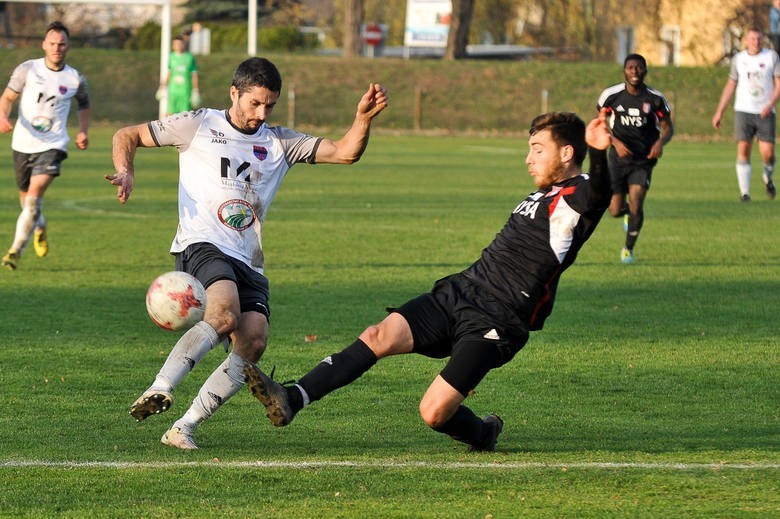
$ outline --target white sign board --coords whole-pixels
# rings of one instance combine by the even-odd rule
[[[404,45],[408,47],[446,47],[452,11],[451,0],[407,0],[406,21],[404,40]]]

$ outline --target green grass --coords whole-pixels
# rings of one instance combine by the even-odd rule
[[[96,128],[89,151],[74,150],[44,201],[51,239],[51,255],[40,260],[29,250],[16,272],[0,271],[0,328],[3,332],[0,378],[0,516],[139,517],[203,516],[326,517],[766,517],[779,515],[778,478],[780,436],[777,311],[780,289],[779,202],[766,201],[755,166],[752,204],[737,202],[733,143],[672,142],[656,170],[646,206],[646,224],[637,247],[637,264],[625,267],[618,260],[623,234],[620,220],[606,218],[562,280],[555,313],[510,364],[490,374],[467,401],[477,413],[498,412],[507,422],[495,454],[467,454],[463,446],[429,430],[417,415],[417,402],[444,362],[413,356],[386,358],[356,382],[303,411],[289,428],[274,429],[248,391],[241,391],[196,433],[201,449],[189,454],[161,446],[158,438],[183,411],[224,353],[216,349],[177,387],[173,409],[137,425],[127,414],[128,406],[151,381],[178,335],[156,329],[145,314],[144,294],[150,280],[173,265],[167,250],[176,227],[176,152],[171,149],[139,151],[136,189],[128,205],[121,207],[103,175],[111,172],[110,130]],[[262,366],[276,365],[279,379],[298,377],[325,356],[349,344],[364,327],[383,318],[385,309],[429,289],[434,279],[466,267],[498,231],[517,202],[533,189],[523,163],[527,147],[525,139],[374,135],[365,159],[353,167],[295,166],[269,212],[264,235],[272,297],[271,339]],[[18,210],[8,140],[0,144],[0,164],[6,164],[0,184],[0,237],[10,243]]]

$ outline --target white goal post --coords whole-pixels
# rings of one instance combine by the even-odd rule
[[[111,4],[134,5],[155,5],[161,7],[161,34],[160,57],[160,78],[164,77],[167,72],[168,68],[169,55],[171,50],[171,22],[172,0],[77,0],[77,2],[66,0],[8,0],[12,2],[49,4],[54,3],[83,4]],[[166,111],[164,104],[165,98],[159,103],[159,113],[160,117],[164,116]]]

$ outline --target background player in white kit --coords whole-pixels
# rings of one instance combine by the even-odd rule
[[[2,260],[2,265],[11,270],[16,270],[23,251],[32,235],[34,235],[34,248],[38,256],[45,256],[48,252],[48,243],[46,235],[46,223],[42,210],[43,197],[48,187],[60,173],[61,162],[67,157],[69,138],[66,127],[72,99],[77,100],[79,131],[76,138],[76,146],[82,150],[87,148],[90,107],[86,79],[75,69],[65,63],[69,45],[69,31],[61,22],[53,22],[47,26],[42,46],[44,57],[25,61],[16,67],[0,99],[0,132],[7,133],[13,129],[12,146],[20,202],[22,210],[17,220],[15,235],[12,245]],[[13,105],[21,95],[16,126],[11,125],[9,118]]]
[[[132,191],[134,179],[133,158],[138,147],[175,146],[180,154],[179,197],[179,226],[171,248],[176,260],[176,268],[196,276],[207,289],[207,306],[204,318],[179,339],[150,387],[131,405],[130,414],[139,421],[168,409],[172,402],[172,390],[206,353],[229,337],[233,347],[232,352],[205,382],[188,410],[161,438],[163,444],[183,449],[195,449],[194,430],[243,386],[245,363],[256,363],[265,350],[268,333],[268,280],[263,276],[262,221],[281,183],[291,166],[300,162],[312,164],[350,164],[359,160],[367,146],[372,119],[385,109],[388,99],[385,87],[371,83],[359,102],[352,126],[341,139],[336,141],[304,134],[279,126],[269,126],[266,122],[279,98],[282,82],[279,72],[271,62],[263,58],[249,58],[240,64],[234,74],[230,90],[231,106],[228,110],[205,109],[177,114],[167,118],[121,129],[114,136],[113,157],[116,173],[105,177],[116,187],[119,202],[126,203]]]
[[[777,194],[773,181],[773,174],[775,162],[775,140],[776,122],[775,105],[780,97],[780,60],[776,51],[761,47],[762,37],[762,30],[753,27],[748,29],[744,38],[746,48],[735,55],[732,59],[730,71],[715,113],[712,118],[713,128],[719,129],[723,113],[732,96],[735,96],[734,109],[734,124],[737,143],[737,154],[736,171],[740,192],[740,200],[744,202],[750,201],[751,155],[753,139],[757,136],[760,153],[763,165],[763,179],[768,197],[773,200]]]

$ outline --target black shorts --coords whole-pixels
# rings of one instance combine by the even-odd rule
[[[241,312],[256,311],[266,316],[270,321],[269,292],[269,282],[263,275],[252,269],[243,262],[223,253],[215,246],[209,243],[196,243],[187,247],[184,251],[174,254],[176,269],[192,274],[207,288],[218,280],[229,280],[235,283],[238,290]]]
[[[24,192],[28,191],[31,177],[35,175],[47,174],[55,177],[60,175],[61,164],[67,157],[67,153],[61,150],[54,149],[43,152],[31,154],[13,151],[13,156],[17,185],[20,191]]]
[[[629,185],[642,185],[646,190],[650,187],[653,168],[657,164],[657,159],[647,159],[643,160],[625,159],[618,157],[616,152],[612,148],[608,156],[608,164],[610,175],[612,192],[616,194],[626,194],[629,190]]]
[[[501,317],[505,309],[488,313],[494,303],[488,302],[483,305],[474,302],[478,300],[468,286],[461,286],[446,279],[438,282],[432,291],[409,301],[399,308],[390,310],[401,314],[410,326],[414,344],[412,352],[434,358],[451,357],[440,375],[465,397],[473,390],[489,371],[510,361],[528,340],[528,332],[517,328],[510,331],[505,330],[506,319]]]

